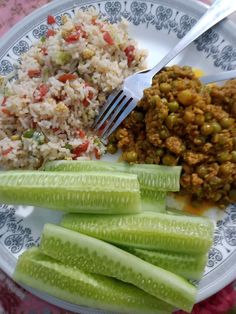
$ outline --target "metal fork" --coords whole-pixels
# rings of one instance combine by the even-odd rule
[[[126,78],[122,87],[119,91],[115,90],[107,99],[107,100],[95,121],[93,126],[96,131],[100,130],[106,121],[107,123],[104,129],[99,132],[101,137],[105,139],[115,130],[136,106],[137,102],[142,96],[143,90],[151,85],[153,76],[157,73],[164,67],[185,48],[197,38],[213,26],[236,10],[236,0],[216,0],[209,8],[206,12],[200,19],[191,29],[177,44],[155,67],[150,70],[139,72]]]

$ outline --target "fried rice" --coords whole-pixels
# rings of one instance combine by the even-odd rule
[[[63,25],[59,28],[55,27],[55,20],[51,15],[48,19],[49,28],[46,34],[21,57],[19,66],[17,70],[17,79],[7,81],[2,87],[2,96],[0,93],[0,167],[5,169],[24,168],[34,169],[38,168],[48,160],[62,159],[99,158],[105,151],[105,147],[91,129],[92,124],[107,96],[111,93],[113,89],[118,88],[126,77],[137,71],[145,68],[146,51],[138,49],[137,44],[128,34],[128,23],[124,20],[116,24],[111,24],[107,21],[100,18],[95,10],[90,10],[86,12],[78,10],[74,18],[70,19],[63,17]]]

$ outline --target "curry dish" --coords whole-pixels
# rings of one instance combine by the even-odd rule
[[[139,102],[137,107],[123,123],[121,127],[111,136],[107,151],[114,152],[117,148],[121,148],[123,160],[134,163],[162,164],[167,165],[182,165],[183,169],[181,179],[182,192],[186,192],[191,195],[194,200],[208,200],[216,202],[221,206],[236,200],[236,80],[229,81],[223,86],[212,85],[204,86],[195,75],[192,69],[187,66],[182,67],[174,66],[166,68],[153,78],[152,86],[144,91],[144,96]]]

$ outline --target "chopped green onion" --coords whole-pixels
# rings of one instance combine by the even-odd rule
[[[73,148],[73,146],[71,144],[67,143],[66,143],[64,147],[65,148],[71,151]]]
[[[26,138],[32,138],[34,134],[35,130],[33,129],[29,129],[23,133],[23,137]]]

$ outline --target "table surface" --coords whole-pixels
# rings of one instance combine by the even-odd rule
[[[7,275],[0,270],[0,314],[44,314],[71,314],[71,312],[65,311],[47,303],[31,294],[12,281]],[[29,13],[50,1],[51,0],[0,0],[0,37],[11,27]],[[232,309],[236,304],[236,293],[232,284],[208,299],[196,305],[191,314],[215,314],[236,313],[236,309]],[[236,13],[230,17],[236,21]],[[175,314],[183,314],[184,312],[180,311]],[[210,2],[209,0],[205,0],[205,2]]]

